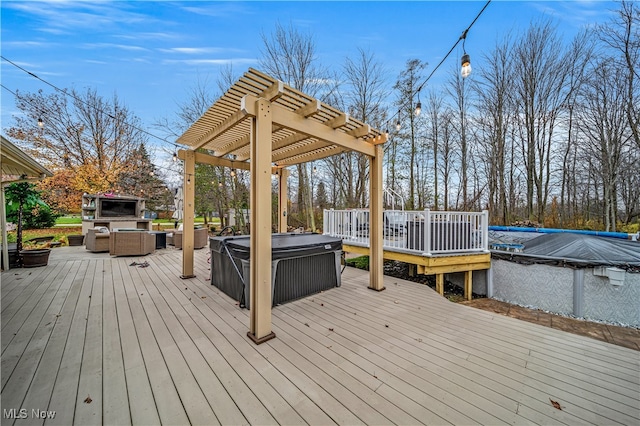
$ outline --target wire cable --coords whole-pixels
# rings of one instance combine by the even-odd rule
[[[95,106],[76,96],[65,89],[60,88],[19,65],[2,55],[0,55],[0,58],[13,66],[54,89],[59,92],[89,107],[94,108]],[[136,126],[125,121],[124,124],[129,127],[170,145],[177,149],[178,145],[154,134],[145,129]],[[111,113],[95,108],[99,111],[112,119],[116,119]],[[18,94],[10,90],[6,86],[2,85],[3,88],[11,93],[18,98]]]

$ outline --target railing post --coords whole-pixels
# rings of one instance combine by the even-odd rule
[[[488,251],[489,247],[488,240],[489,242],[488,229],[489,218],[489,214],[488,210],[483,210],[482,213],[482,248],[484,251]]]
[[[353,241],[357,239],[357,210],[352,210],[350,211],[351,221],[350,230],[351,234],[350,237]]]
[[[330,225],[328,219],[328,212],[325,208],[323,211],[323,234],[326,235],[328,234],[331,235]]]
[[[431,255],[431,215],[429,209],[425,209],[425,214],[424,229],[423,233],[424,237],[424,250],[426,255]]]

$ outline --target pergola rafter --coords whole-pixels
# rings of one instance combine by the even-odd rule
[[[268,176],[279,171],[279,230],[286,233],[286,179],[289,173],[284,167],[324,158],[353,150],[370,158],[371,230],[370,289],[382,290],[382,161],[383,151],[380,145],[386,142],[386,134],[375,129],[343,112],[254,69],[250,69],[176,141],[190,149],[179,150],[179,157],[185,161],[183,191],[185,199],[183,246],[183,278],[193,277],[193,237],[194,203],[194,187],[191,182],[196,162],[238,169],[250,170],[251,244],[250,288],[251,308],[249,337],[259,344],[273,337],[271,326],[271,180]],[[208,153],[195,151],[204,148]]]

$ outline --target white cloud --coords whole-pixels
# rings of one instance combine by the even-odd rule
[[[3,48],[16,48],[20,49],[35,48],[47,48],[53,46],[53,43],[46,42],[40,41],[30,41],[24,40],[26,41],[5,41],[1,44]]]
[[[157,49],[160,51],[166,53],[178,53],[191,55],[202,54],[221,53],[224,49],[220,48],[204,47],[175,47],[173,48],[169,48]]]
[[[258,62],[258,60],[254,58],[224,58],[222,59],[201,59],[179,60],[164,60],[163,63],[168,64],[180,64],[192,66],[207,65],[222,65],[231,64],[235,65],[244,64],[254,64]]]
[[[137,51],[139,52],[144,51],[148,51],[148,49],[143,47],[138,46],[121,44],[109,43],[86,43],[81,46],[84,48],[92,49],[99,48],[110,48],[123,50],[130,51]]]
[[[253,11],[243,5],[244,4],[233,2],[210,2],[206,3],[202,2],[203,3],[195,3],[199,6],[183,6],[183,10],[194,14],[215,17],[225,17],[241,15],[253,14]]]
[[[3,7],[29,14],[32,20],[36,17],[39,22],[37,30],[42,32],[54,34],[67,34],[78,33],[78,29],[107,31],[121,24],[140,24],[144,22],[154,22],[154,18],[126,10],[131,6],[125,2],[89,2],[57,1],[17,2],[4,2]]]

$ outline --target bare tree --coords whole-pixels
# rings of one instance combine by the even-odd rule
[[[316,56],[316,44],[311,34],[301,32],[291,24],[287,27],[277,22],[274,31],[269,34],[261,33],[263,45],[261,51],[260,65],[265,72],[294,88],[322,100],[326,99],[334,94],[337,80],[331,75],[327,69],[318,64]],[[303,163],[296,166],[298,184],[297,189],[297,203],[301,219],[305,218],[306,225],[315,228],[315,221],[311,204],[311,190],[309,182],[309,172]]]
[[[512,220],[508,202],[508,181],[507,177],[508,151],[510,142],[509,129],[513,121],[513,77],[514,71],[511,59],[512,53],[510,41],[506,40],[498,45],[484,60],[487,65],[479,70],[473,87],[478,101],[479,120],[484,130],[484,137],[480,141],[484,147],[484,157],[487,164],[486,171],[489,192],[488,201],[488,207],[494,219],[499,218],[502,224],[508,224]]]
[[[428,133],[433,153],[433,209],[438,210],[440,202],[439,191],[439,168],[440,164],[439,159],[439,154],[441,143],[441,130],[443,119],[443,98],[437,93],[433,91],[430,91],[428,97],[426,116],[428,117]]]
[[[457,109],[457,127],[460,157],[460,181],[459,192],[462,202],[460,207],[463,211],[468,209],[467,203],[469,194],[468,187],[469,183],[468,174],[470,167],[470,163],[468,160],[469,150],[468,146],[469,110],[471,102],[467,99],[470,97],[470,84],[465,84],[466,79],[456,72],[452,78],[450,78],[447,88],[448,93],[452,97]]]
[[[582,106],[579,112],[582,124],[581,129],[585,136],[585,154],[591,157],[594,161],[603,193],[603,220],[606,230],[616,230],[617,208],[617,189],[622,157],[631,138],[627,127],[625,101],[627,92],[623,83],[625,79],[625,71],[615,65],[615,62],[606,57],[597,62],[591,71],[591,76],[581,95],[581,102]]]
[[[616,18],[609,23],[598,27],[598,34],[601,41],[607,46],[617,52],[619,56],[613,58],[620,68],[624,70],[625,77],[623,83],[626,88],[626,98],[624,102],[628,124],[637,147],[640,148],[640,107],[637,101],[640,89],[640,78],[638,67],[640,60],[640,8],[636,2],[622,0]]]
[[[416,174],[418,162],[418,152],[419,148],[418,131],[419,120],[415,113],[417,101],[416,96],[420,87],[421,73],[426,64],[417,59],[407,60],[406,68],[401,73],[393,89],[397,91],[397,97],[396,104],[398,107],[398,115],[397,119],[401,126],[397,136],[401,141],[406,141],[406,145],[408,152],[405,154],[408,159],[407,169],[409,173],[408,180],[409,187],[408,189],[409,195],[407,201],[407,208],[411,209],[415,209],[417,205],[416,189]]]
[[[388,91],[385,86],[385,71],[381,63],[377,62],[373,53],[358,48],[355,59],[346,58],[343,67],[344,82],[343,86],[344,100],[346,107],[350,114],[360,121],[376,125],[384,122],[386,116],[383,105],[388,95]],[[341,159],[342,166],[346,166],[346,170],[340,168],[333,170],[333,174],[340,178],[348,206],[353,207],[366,205],[368,166],[368,158],[362,154],[354,153],[345,153]]]
[[[118,175],[132,151],[147,142],[147,133],[140,128],[140,120],[114,95],[110,100],[100,96],[94,88],[81,92],[73,89],[47,95],[40,91],[36,93],[18,93],[16,97],[16,105],[25,115],[15,117],[16,124],[8,130],[8,135],[19,141],[28,153],[53,169],[65,169],[73,171],[78,188],[84,191],[97,191],[115,188],[118,180]],[[35,123],[42,123],[41,127]]]
[[[526,168],[527,196],[527,214],[531,219],[534,215],[539,222],[543,222],[550,189],[551,165],[555,158],[554,139],[558,117],[569,96],[574,92],[582,79],[568,79],[573,70],[582,70],[591,56],[589,43],[586,34],[582,33],[575,39],[569,48],[565,48],[551,23],[547,22],[532,25],[522,39],[516,44],[514,49],[515,67],[519,71],[516,75],[516,93],[519,100],[519,117],[521,117],[521,145]]]

